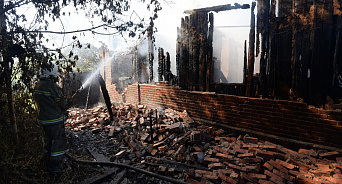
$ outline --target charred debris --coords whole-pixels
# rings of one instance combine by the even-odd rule
[[[336,103],[340,103],[341,93],[342,52],[341,45],[341,1],[337,0],[331,1],[295,1],[285,0],[279,1],[271,0],[259,0],[249,5],[230,5],[211,7],[186,11],[184,12],[191,14],[181,19],[181,26],[178,30],[176,63],[178,79],[177,83],[182,89],[201,91],[208,91],[243,96],[302,101],[311,105],[322,106],[327,103],[326,99],[332,99]],[[245,41],[243,83],[223,83],[213,82],[213,67],[217,60],[213,55],[214,16],[214,12],[244,9],[249,7],[251,11],[251,17],[249,41]],[[255,73],[254,68],[256,61],[260,64],[259,73]]]
[[[330,97],[334,103],[339,103],[342,79],[341,38],[341,1],[291,1],[259,0],[249,5],[225,5],[184,11],[189,15],[182,19],[178,33],[176,49],[176,74],[172,74],[170,64],[170,54],[162,48],[158,48],[158,81],[166,81],[187,90],[213,92],[243,96],[303,101],[311,105],[323,106]],[[301,148],[296,150],[246,135],[238,135],[216,127],[212,127],[192,120],[186,112],[178,112],[172,109],[149,109],[143,105],[119,104],[111,106],[113,119],[111,120],[108,110],[102,107],[96,107],[92,109],[70,109],[67,124],[70,146],[69,157],[78,164],[95,165],[101,174],[85,179],[82,183],[222,183],[341,183],[342,158],[340,151],[332,150]],[[244,56],[243,82],[238,84],[213,82],[213,67],[216,60],[213,55],[214,12],[244,9],[250,9],[251,19],[249,41],[245,41]],[[132,74],[129,79],[139,81],[143,74],[147,82],[152,83],[154,78],[153,67],[154,59],[152,26],[149,31],[148,44],[149,53],[146,58],[132,57]],[[256,61],[260,63],[259,73],[254,73]],[[131,51],[137,56],[137,47]],[[85,159],[84,155],[92,156],[92,159]],[[255,60],[259,56],[260,60]]]
[[[206,183],[342,183],[341,175],[342,161],[341,153],[336,151],[307,149],[301,148],[296,151],[268,141],[263,141],[248,135],[237,135],[215,127],[207,126],[191,119],[186,111],[180,112],[170,109],[149,109],[142,105],[121,104],[113,107],[114,121],[110,121],[110,116],[106,108],[98,107],[86,110],[82,109],[70,109],[66,125],[70,149],[68,155],[76,164],[91,165],[97,165],[97,175],[81,180],[80,183]]]

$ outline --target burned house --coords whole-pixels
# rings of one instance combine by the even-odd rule
[[[132,68],[132,75],[123,76],[131,82],[121,86],[120,79],[116,74],[125,69],[118,66],[106,67],[106,85],[113,104],[114,122],[109,121],[105,110],[100,108],[95,112],[85,112],[86,116],[81,116],[77,110],[73,111],[74,119],[70,119],[68,128],[77,132],[88,129],[110,145],[126,144],[123,146],[104,146],[97,148],[113,160],[128,159],[140,167],[153,172],[145,174],[175,183],[222,183],[341,183],[342,159],[342,141],[341,82],[341,13],[341,1],[318,1],[260,0],[251,4],[239,4],[208,7],[186,11],[178,31],[176,50],[176,75],[170,71],[170,54],[160,47],[157,54],[149,47],[149,53],[138,59],[136,49],[132,51],[132,59],[128,56],[117,58],[117,63],[129,63]],[[223,74],[220,62],[226,62],[214,54],[213,42],[215,31],[215,12],[236,10],[249,9],[251,17],[249,39],[244,41],[243,62],[243,79],[241,83],[230,83]],[[153,67],[156,63],[158,71],[153,73]],[[177,181],[164,176],[181,178]],[[255,68],[255,63],[261,68]],[[159,79],[154,83],[153,78]]]

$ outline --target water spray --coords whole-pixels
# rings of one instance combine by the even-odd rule
[[[75,95],[79,93],[79,90],[80,92],[83,88],[83,86],[77,90],[72,96],[71,98],[73,99]]]

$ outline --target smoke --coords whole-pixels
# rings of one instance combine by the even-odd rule
[[[214,25],[216,26],[214,34],[216,39],[219,30],[224,36],[222,40],[214,39],[214,56],[221,61],[220,67],[215,67],[223,69],[222,72],[228,82],[242,82],[243,46],[244,40],[248,40],[249,27],[239,28],[222,28],[222,26],[250,26],[250,9],[246,10],[232,10],[218,13],[214,13]],[[155,44],[153,69],[154,73],[154,81],[157,81],[158,75],[157,71],[158,65],[158,48],[162,47],[164,51],[170,53],[171,65],[171,72],[176,75],[176,49],[177,27],[180,27],[181,18],[187,16],[182,13],[186,10],[222,5],[238,3],[243,4],[251,4],[252,0],[240,0],[236,1],[228,0],[172,0],[170,1],[161,1],[163,8],[158,14],[158,19],[154,22],[157,31],[154,35],[156,40]],[[49,40],[47,43],[51,48],[63,48],[70,49],[74,41],[73,36],[77,36],[83,45],[86,42],[96,47],[100,47],[104,43],[112,51],[116,53],[120,53],[128,50],[136,45],[139,39],[137,37],[129,39],[128,34],[118,35],[117,34],[107,35],[92,34],[91,32],[84,32],[74,34],[60,35],[48,34],[46,35]],[[86,18],[86,12],[80,9],[76,10],[72,5],[68,7],[64,7],[62,11],[65,12],[66,16],[61,16],[59,20],[50,23],[49,30],[58,31],[68,31],[85,29],[102,24],[99,17],[90,18]],[[145,5],[139,1],[132,1],[131,12],[127,12],[125,16],[119,17],[122,19],[126,18],[136,23],[143,19],[147,20],[151,13],[146,11]],[[30,23],[36,13],[35,7],[26,8],[22,9]],[[147,54],[148,50],[147,46],[147,42],[143,41],[138,51],[142,55]],[[115,30],[99,28],[94,31],[109,34],[115,32]],[[27,12],[33,10],[32,14]],[[221,50],[216,50],[216,48],[221,48]],[[221,72],[221,70],[213,72]]]

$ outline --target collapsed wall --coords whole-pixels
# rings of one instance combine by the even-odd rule
[[[146,84],[135,84],[128,86],[125,91],[126,100],[125,102],[133,104],[142,104],[146,105],[150,108],[172,108],[179,111],[186,110],[191,116],[197,120],[205,122],[210,122],[218,126],[224,126],[229,129],[247,132],[256,135],[264,135],[270,137],[277,137],[284,138],[291,142],[295,142],[312,145],[317,144],[342,149],[342,114],[341,110],[325,110],[312,107],[306,104],[292,101],[254,98],[236,96],[221,94],[216,94],[212,92],[201,92],[181,90],[178,87],[170,86],[163,82],[156,85]],[[111,101],[117,101],[113,97]]]

